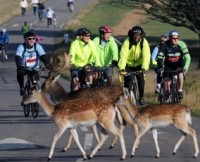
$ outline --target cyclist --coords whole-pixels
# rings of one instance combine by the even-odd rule
[[[174,30],[173,30],[169,32],[169,40],[164,43],[161,48],[157,58],[158,66],[160,68],[164,67],[164,71],[173,70],[177,70],[181,68],[183,70],[178,72],[178,90],[179,98],[182,99],[183,97],[183,90],[184,76],[185,74],[188,70],[190,65],[191,59],[189,52],[189,51],[186,45],[183,41],[179,40],[179,35],[178,31]],[[164,73],[165,76],[169,77],[170,74]]]
[[[126,72],[133,71],[138,71],[139,73],[140,74],[136,75],[138,81],[139,95],[139,103],[141,106],[145,105],[144,96],[145,77],[144,72],[148,70],[149,69],[150,59],[150,49],[148,41],[143,37],[145,37],[145,33],[142,27],[138,26],[134,26],[133,28],[128,31],[128,38],[126,38],[122,45],[120,53],[120,57],[118,65],[120,71],[122,75],[123,75],[126,70]],[[130,82],[130,77],[125,75],[124,78],[125,82],[124,83],[125,88],[126,86],[127,88]]]
[[[0,42],[1,46],[4,46],[5,52],[5,59],[7,60],[8,59],[7,50],[7,45],[9,42],[9,38],[8,33],[7,33],[5,28],[2,28],[0,34]]]
[[[67,0],[67,6],[70,12],[72,12],[74,3],[74,0]]]
[[[161,84],[160,84],[162,79],[160,73],[161,75],[160,71],[161,72],[160,70],[162,69],[158,68],[156,58],[160,49],[161,46],[166,40],[167,42],[168,36],[163,34],[163,35],[160,36],[160,39],[158,43],[154,49],[153,50],[151,58],[153,67],[154,67],[155,72],[157,75],[156,81],[157,83],[155,90],[155,93],[159,93],[160,91]]]
[[[93,83],[93,79],[92,72],[93,66],[92,64],[94,63],[96,52],[96,47],[94,43],[90,38],[91,33],[89,29],[85,28],[81,28],[79,31],[79,37],[76,38],[71,44],[69,52],[70,58],[71,69],[70,69],[72,81],[71,79],[71,91],[75,91],[79,89],[80,87],[80,82],[82,82],[81,77],[81,76],[85,76],[84,80],[85,79],[89,87]]]
[[[17,49],[15,59],[16,64],[17,68],[17,79],[20,89],[20,94],[22,97],[25,93],[24,88],[24,77],[27,73],[28,71],[33,72],[35,72],[38,77],[37,80],[39,80],[39,74],[38,76],[40,66],[40,60],[44,63],[45,67],[49,70],[50,68],[50,64],[49,64],[47,59],[46,54],[43,48],[40,44],[36,43],[36,34],[32,31],[28,31],[28,32],[24,34],[24,43],[20,44]]]
[[[108,26],[103,26],[99,27],[99,33],[100,35],[93,39],[96,45],[97,53],[95,62],[95,66],[96,66],[98,70],[98,67],[103,68],[105,69],[105,73],[108,85],[110,85],[112,84],[113,66],[114,65],[116,66],[118,62],[118,47],[114,39],[111,35],[112,32],[110,27]]]
[[[40,0],[38,4],[38,17],[41,22],[44,16],[45,8],[45,7],[42,1]]]

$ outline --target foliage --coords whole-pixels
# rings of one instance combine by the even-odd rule
[[[200,35],[200,0],[149,0],[136,0],[138,1],[130,0],[102,0],[106,3],[110,3],[111,5],[116,4],[120,5],[119,4],[130,7],[136,7],[136,6],[147,12],[145,14],[155,21],[155,19],[161,22],[166,22],[175,26],[183,26],[193,31],[199,35]]]

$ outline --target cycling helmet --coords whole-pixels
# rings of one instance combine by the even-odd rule
[[[80,28],[78,31],[78,35],[82,36],[86,35],[90,35],[91,33],[91,31],[89,29],[85,28]]]
[[[171,30],[168,35],[170,37],[175,36],[179,36],[179,35],[178,31],[174,30]]]
[[[100,27],[99,28],[99,33],[102,34],[108,33],[112,33],[112,31],[110,27],[108,26],[102,26]]]
[[[28,38],[29,37],[35,37],[36,35],[34,31],[32,30],[29,31],[24,34],[24,39]]]
[[[132,36],[137,33],[141,34],[142,37],[146,36],[145,35],[145,33],[142,27],[138,26],[134,26],[133,28],[128,31],[128,35],[129,37]]]
[[[5,30],[7,29],[3,28],[0,30],[4,33],[7,31]]]

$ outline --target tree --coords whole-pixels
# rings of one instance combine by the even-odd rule
[[[105,0],[105,3],[116,4],[114,5],[118,4],[129,7],[136,7],[144,10],[145,11],[148,18],[162,22],[168,23],[175,26],[182,26],[191,30],[197,34],[198,34],[199,40],[199,45],[200,43],[200,0]],[[200,67],[200,59],[199,57],[199,61],[198,70]]]

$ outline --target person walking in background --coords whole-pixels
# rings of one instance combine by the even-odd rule
[[[46,15],[47,19],[47,27],[50,28],[48,27],[52,26],[53,19],[55,15],[55,13],[52,9],[51,7],[48,7]]]
[[[30,30],[30,27],[27,22],[28,21],[24,21],[24,23],[21,29],[21,30],[23,33],[24,34]]]
[[[39,0],[33,0],[31,1],[33,9],[33,14],[36,15],[38,6]]]
[[[24,16],[25,16],[26,12],[26,8],[28,7],[28,4],[26,0],[21,0],[20,3],[21,11],[21,15]]]
[[[150,60],[150,47],[148,42],[145,38],[145,33],[142,27],[138,26],[134,26],[133,28],[128,31],[128,38],[126,38],[122,45],[120,53],[120,59],[118,65],[121,75],[124,75],[125,72],[138,72],[138,75],[136,75],[137,80],[138,84],[139,94],[139,104],[142,106],[146,105],[144,98],[145,77],[145,71],[149,70]],[[124,87],[128,87],[129,84],[131,80],[131,77],[125,75],[124,78],[125,82],[124,83]]]
[[[95,65],[98,70],[98,68],[102,69],[101,68],[105,69],[105,76],[107,80],[108,85],[112,85],[113,66],[117,66],[118,60],[118,47],[114,39],[111,35],[112,32],[110,27],[105,25],[106,26],[103,26],[99,27],[99,36],[95,37],[93,41],[95,42],[97,51],[95,62]]]
[[[160,39],[158,43],[154,49],[153,50],[151,58],[153,67],[154,67],[155,72],[157,75],[156,82],[157,84],[155,89],[155,93],[159,93],[160,91],[161,83],[160,85],[161,81],[162,81],[160,68],[158,68],[156,58],[157,60],[157,56],[160,50],[160,48],[165,41],[167,41],[168,37],[168,36],[163,34],[163,35],[160,36]]]

